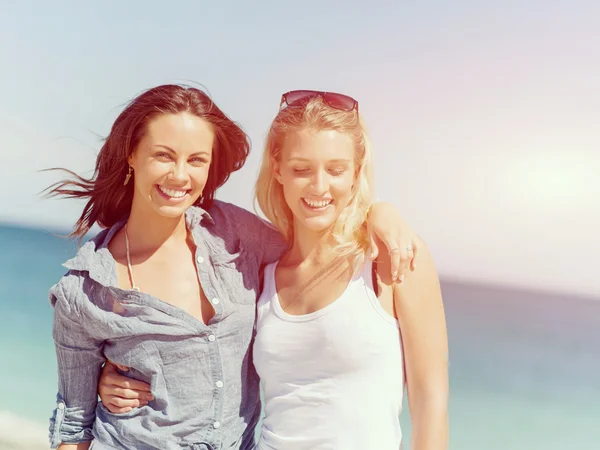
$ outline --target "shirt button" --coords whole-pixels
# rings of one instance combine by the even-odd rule
[[[211,335],[208,336],[208,340],[212,342],[215,341],[216,337],[215,336],[211,334]]]
[[[213,423],[213,427],[216,429],[218,429],[221,425],[219,421],[217,421]]]
[[[197,261],[200,265],[201,264],[204,262],[204,258],[200,255],[198,255],[197,257]]]
[[[59,402],[57,406],[59,407],[57,408],[61,410],[65,409],[65,404],[63,402]]]
[[[217,298],[213,298],[211,301],[213,305],[215,305],[219,304],[220,300]]]
[[[219,380],[216,382],[216,386],[219,388],[223,387],[224,385],[223,381]]]

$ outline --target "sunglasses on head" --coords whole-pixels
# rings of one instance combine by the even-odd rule
[[[343,111],[349,112],[355,109],[358,111],[358,102],[353,98],[343,94],[328,92],[309,90],[294,90],[283,94],[280,104],[280,109],[284,104],[288,107],[303,107],[312,99],[316,97],[321,97],[326,104],[335,109]]]

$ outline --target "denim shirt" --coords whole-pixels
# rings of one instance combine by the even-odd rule
[[[193,206],[186,212],[186,222],[197,247],[195,258],[198,276],[203,290],[216,312],[207,325],[182,310],[148,294],[118,287],[115,261],[107,247],[113,236],[124,224],[124,220],[105,230],[82,246],[74,258],[65,263],[68,272],[50,291],[49,297],[54,310],[53,336],[56,346],[59,376],[56,408],[50,422],[51,447],[55,448],[61,443],[77,443],[93,440],[93,449],[192,449],[197,450],[248,449],[254,446],[254,429],[260,413],[259,380],[252,363],[251,346],[254,331],[255,305],[260,290],[262,266],[279,258],[287,246],[277,231],[252,213],[230,204],[216,201],[208,211]],[[105,359],[130,367],[126,375],[150,384],[154,400],[147,405],[123,414],[113,414],[97,400],[98,379]]]

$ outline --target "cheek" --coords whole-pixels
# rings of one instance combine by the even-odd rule
[[[193,181],[196,187],[204,187],[207,181],[210,174],[210,165],[195,168],[190,171],[190,177]]]
[[[339,177],[333,180],[331,184],[331,188],[335,195],[341,197],[347,197],[351,196],[354,181],[353,177],[349,176],[348,177],[344,176],[345,177]]]
[[[155,184],[157,178],[155,172],[151,170],[151,167],[145,167],[134,171],[134,175],[135,183],[136,187],[142,190],[148,190],[148,188]]]
[[[154,161],[146,164],[136,171],[137,178],[145,184],[158,184],[162,178],[168,174],[168,168],[166,168],[166,165],[159,162]]]
[[[281,184],[286,198],[290,198],[301,197],[303,191],[308,183],[307,179],[299,177],[289,176],[291,177],[282,177]]]

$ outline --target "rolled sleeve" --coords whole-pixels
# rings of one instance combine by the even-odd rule
[[[52,448],[57,448],[61,443],[75,444],[93,440],[92,431],[97,403],[97,383],[104,360],[103,351],[103,342],[92,338],[83,323],[84,317],[74,299],[70,298],[61,286],[57,285],[51,290],[50,301],[54,308],[53,336],[56,349],[58,372],[58,384],[57,405],[50,422],[50,443]]]

